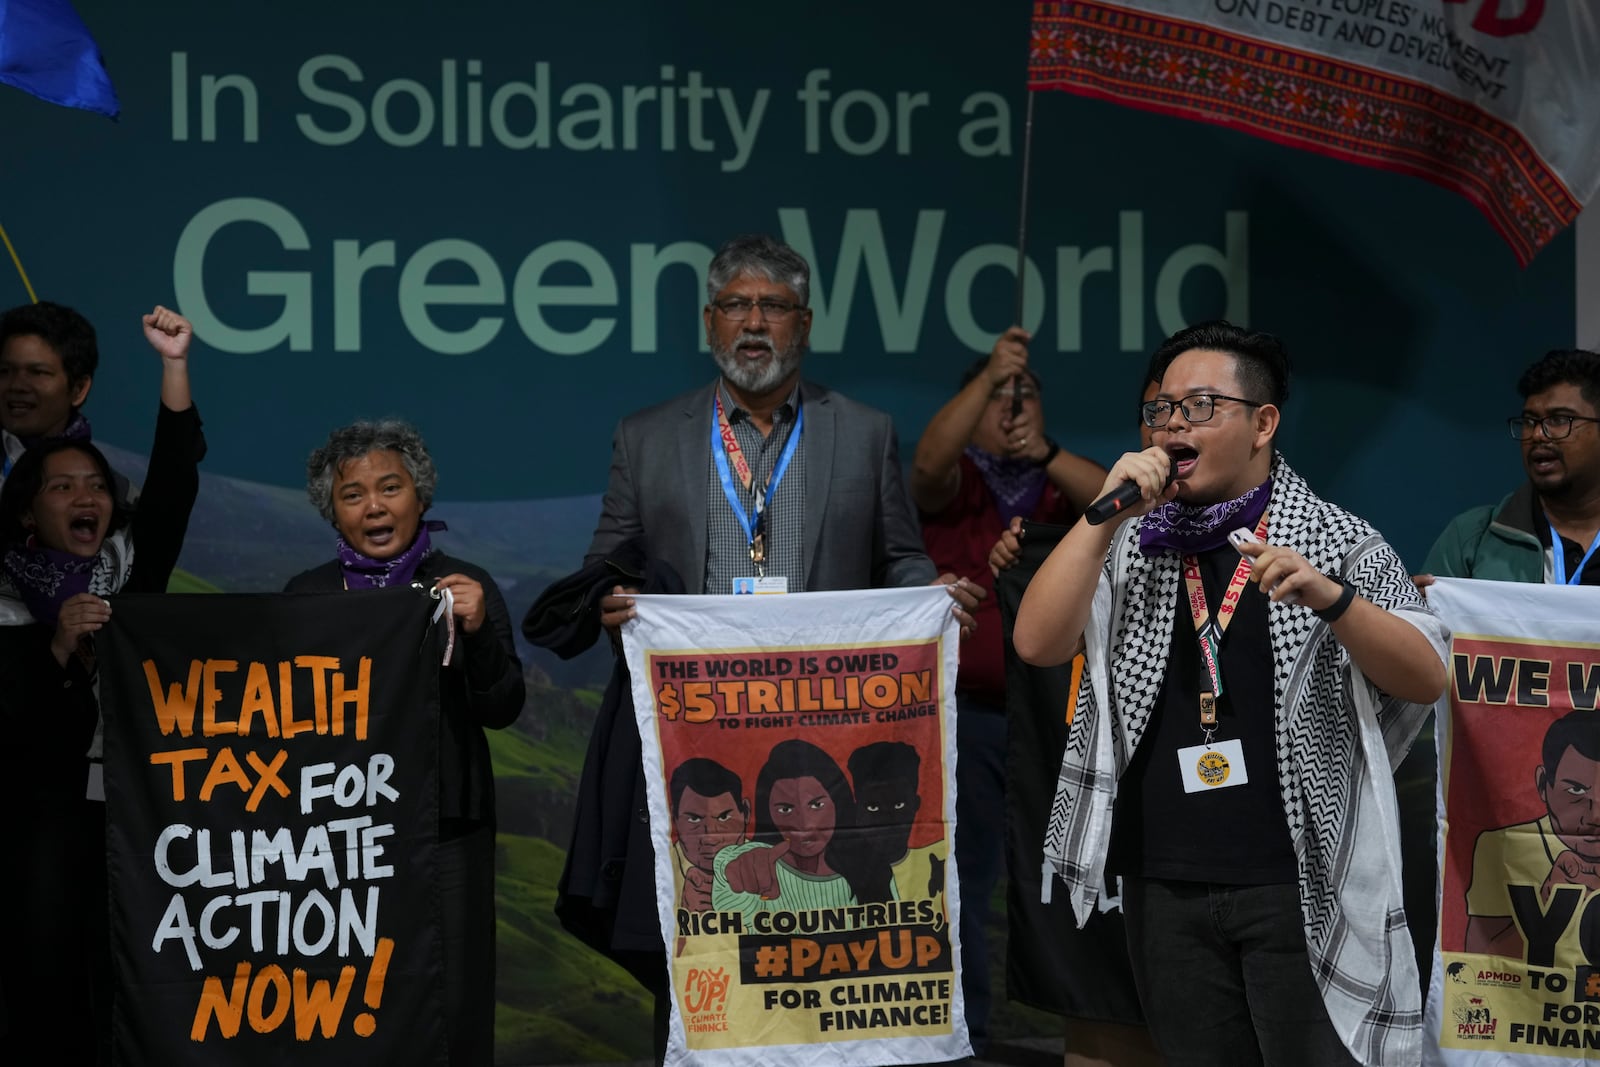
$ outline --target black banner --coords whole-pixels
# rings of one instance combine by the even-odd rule
[[[117,970],[113,1043],[124,1065],[444,1063],[434,880],[437,803],[438,675],[443,640],[428,621],[434,601],[410,588],[312,596],[175,595],[115,598],[112,619],[98,640],[104,714],[112,941]]]
[[[1067,712],[1073,692],[1072,667],[1036,668],[1019,661],[1012,647],[1012,625],[1028,581],[1066,532],[1066,527],[1027,522],[1018,564],[1000,574],[996,586],[1005,639],[1008,731],[1007,760],[1007,859],[1008,885],[1007,993],[1012,1000],[1069,1017],[1142,1024],[1143,1019],[1127,953],[1118,887],[1112,878],[1101,898],[1100,908],[1082,929],[1077,928],[1065,888],[1058,884],[1051,904],[1041,903],[1043,840],[1069,730]]]

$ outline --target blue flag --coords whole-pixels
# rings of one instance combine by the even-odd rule
[[[99,48],[68,0],[0,0],[0,83],[9,84],[51,103],[88,110],[116,118],[120,111],[116,93],[105,70]]]

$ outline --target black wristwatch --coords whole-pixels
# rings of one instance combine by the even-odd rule
[[[1313,614],[1320,619],[1331,624],[1339,619],[1347,611],[1357,594],[1356,588],[1347,580],[1333,575],[1326,576],[1341,583],[1342,589],[1341,595],[1333,604],[1323,609],[1313,609]]]
[[[1046,435],[1045,439],[1048,449],[1045,455],[1041,461],[1040,466],[1047,467],[1059,453],[1062,447],[1052,438]]]

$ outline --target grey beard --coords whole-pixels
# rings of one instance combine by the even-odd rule
[[[773,347],[772,356],[765,365],[751,364],[742,360],[737,351],[738,341],[728,349],[712,348],[715,361],[724,374],[733,384],[746,393],[758,395],[767,393],[783,382],[799,367],[804,351],[796,347],[785,350]]]

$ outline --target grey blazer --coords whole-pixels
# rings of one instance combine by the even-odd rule
[[[816,383],[806,382],[800,387],[804,409],[805,489],[803,587],[806,592],[931,584],[937,574],[926,552],[904,483],[892,421],[887,414],[859,404]],[[643,535],[649,556],[672,565],[692,593],[704,588],[707,549],[708,453],[716,382],[624,418],[614,433],[612,463],[600,519],[585,560],[586,567],[604,558],[629,538]]]

